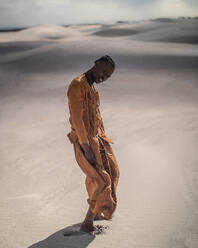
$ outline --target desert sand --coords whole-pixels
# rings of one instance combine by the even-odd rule
[[[115,247],[126,248],[198,248],[198,69],[198,20],[160,20],[114,24],[78,25],[67,27],[52,25],[41,25],[14,32],[0,33],[0,160],[0,240],[1,248],[77,248],[94,247],[111,248]],[[118,206],[112,221],[101,221],[96,223],[108,227],[102,235],[82,234],[63,236],[66,231],[77,230],[87,211],[87,194],[84,183],[85,177],[75,161],[73,149],[66,135],[70,130],[66,91],[71,80],[91,67],[94,60],[107,53],[113,57],[117,65],[115,73],[107,82],[98,86],[101,97],[101,110],[107,134],[114,142],[113,146],[120,168],[121,175],[118,188]]]

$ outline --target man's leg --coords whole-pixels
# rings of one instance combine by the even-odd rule
[[[90,206],[88,210],[88,211],[84,220],[82,224],[81,223],[81,227],[80,229],[85,232],[91,232],[95,230],[94,228],[93,221],[95,217],[95,215],[96,214],[92,213]]]

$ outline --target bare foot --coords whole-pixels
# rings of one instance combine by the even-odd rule
[[[96,228],[95,226],[96,230],[94,232],[95,235],[105,234],[106,230],[109,229],[109,226],[100,225],[96,225]]]
[[[93,226],[93,222],[83,222],[81,225],[80,229],[81,231],[89,233],[89,232],[93,232],[95,229],[94,224]]]

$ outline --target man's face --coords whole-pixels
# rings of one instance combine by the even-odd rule
[[[99,62],[96,62],[95,66],[95,70],[93,72],[94,81],[98,84],[99,83],[101,83],[107,80],[112,74],[114,70],[112,66],[107,62],[101,61],[97,61]]]

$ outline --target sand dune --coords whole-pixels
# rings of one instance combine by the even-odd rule
[[[144,33],[144,34],[139,35],[139,37],[135,37],[135,39],[146,41],[155,41],[168,42],[196,44],[198,43],[198,21],[196,20],[187,20],[189,21],[177,20],[179,21],[169,24],[171,26],[165,26],[162,28],[160,28],[150,32],[150,34],[148,35]]]
[[[181,43],[198,44],[198,21],[195,19],[186,21],[182,20],[159,19],[148,22],[137,24],[123,24],[113,27],[115,28],[110,28],[102,29],[92,34],[105,37],[111,37],[128,36],[132,39],[136,40],[149,41],[153,41],[170,42]]]
[[[99,31],[94,33],[94,35],[109,37],[120,36],[126,36],[133,35],[139,33],[137,30],[129,29],[124,29],[116,28],[112,29],[110,28],[108,29]]]
[[[70,38],[74,39],[76,35],[77,37],[81,36],[81,33],[73,28],[55,25],[39,25],[32,27],[16,32],[9,32],[1,33],[0,38],[0,42],[13,41],[11,42],[18,41],[31,41],[40,40],[38,41],[45,40],[52,40],[52,41],[56,40],[56,41]]]
[[[0,33],[0,137],[0,159],[1,163],[0,172],[0,243],[2,247],[17,248],[52,248],[118,247],[155,247],[159,248],[176,247],[197,248],[198,244],[198,193],[197,143],[198,131],[198,85],[197,80],[198,52],[196,44],[181,43],[182,39],[197,36],[196,20],[178,20],[170,22],[161,20],[136,23],[123,23],[102,25],[80,25],[65,27],[43,25],[12,33]],[[76,233],[87,209],[87,195],[84,183],[85,178],[75,161],[73,149],[66,136],[70,129],[66,93],[68,85],[73,78],[91,67],[94,60],[104,54],[110,54],[116,61],[116,71],[106,83],[99,85],[101,100],[101,109],[107,134],[114,142],[113,148],[119,163],[121,174],[118,191],[118,207],[112,221],[108,222],[104,221],[97,223],[109,226],[104,235],[85,235],[64,236],[65,231],[72,230]],[[176,36],[180,41],[170,43],[170,32]],[[120,35],[129,34],[131,30],[137,30],[139,34]],[[95,32],[102,32],[99,37]]]
[[[62,53],[61,49],[60,51],[59,51],[55,49],[48,52],[38,53],[24,58],[18,59],[13,62],[8,62],[10,63],[3,67],[12,67],[23,73],[58,73],[64,71],[73,70],[74,67],[77,68],[91,57],[94,57],[89,54],[79,54],[79,59],[73,63],[73,57],[78,55],[75,53]],[[166,55],[152,55],[132,54],[130,55],[114,54],[114,57],[118,60],[119,58],[121,64],[120,68],[135,69],[143,69],[147,70],[154,69],[170,69],[173,67],[176,69],[194,69],[198,68],[198,56],[188,56]]]
[[[11,53],[21,52],[34,49],[42,46],[47,44],[47,42],[38,41],[28,42],[18,41],[20,42],[10,42],[0,43],[0,55],[3,55]]]

